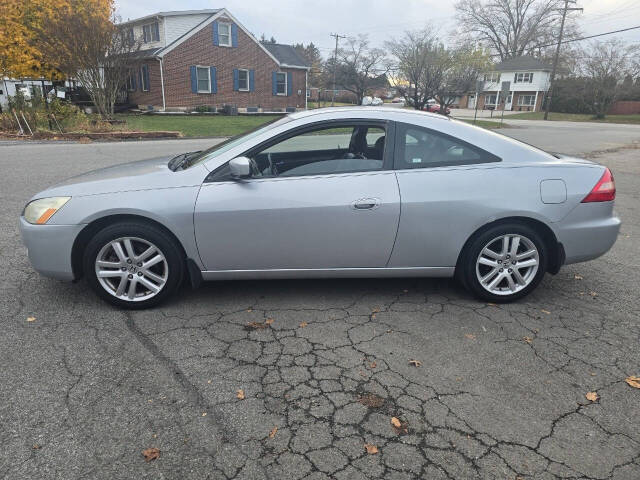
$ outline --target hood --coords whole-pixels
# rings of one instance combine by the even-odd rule
[[[186,170],[173,171],[168,168],[168,162],[173,157],[160,157],[150,159],[121,164],[92,171],[72,177],[45,190],[32,198],[40,198],[54,196],[82,196],[139,190],[143,190],[180,187],[201,184],[208,172],[198,165]]]

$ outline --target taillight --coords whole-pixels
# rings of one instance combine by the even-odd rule
[[[588,195],[582,200],[582,203],[614,201],[616,192],[615,183],[613,176],[608,168],[605,168],[604,174]]]

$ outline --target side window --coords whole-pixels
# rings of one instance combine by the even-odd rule
[[[428,129],[406,124],[398,124],[396,145],[397,149],[395,156],[394,167],[398,169],[405,169],[424,168],[438,166],[473,164],[500,161],[500,158],[468,143],[448,135]]]
[[[254,177],[282,177],[381,170],[383,166],[385,130],[381,125],[342,125],[334,124],[330,126],[318,127],[288,138],[266,148],[250,156],[254,163]]]

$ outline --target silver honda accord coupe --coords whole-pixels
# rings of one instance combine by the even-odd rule
[[[337,277],[456,277],[473,295],[490,302],[511,302],[534,290],[546,273],[556,274],[562,265],[590,260],[606,253],[616,241],[621,222],[614,213],[615,183],[609,169],[586,160],[550,154],[504,136],[438,115],[406,110],[368,107],[323,109],[292,114],[203,151],[122,164],[80,175],[37,194],[26,206],[19,222],[32,266],[43,275],[65,280],[84,278],[101,297],[120,307],[143,308],[158,304],[176,291],[184,280],[197,287],[202,280]]]

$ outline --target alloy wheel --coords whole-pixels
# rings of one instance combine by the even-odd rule
[[[490,293],[497,295],[511,295],[524,289],[533,281],[539,268],[540,258],[538,250],[534,243],[525,236],[518,234],[506,234],[495,238],[486,244],[480,252],[476,261],[476,275],[481,286]]]
[[[95,265],[95,273],[100,284],[107,292],[115,297],[126,301],[135,302],[147,300],[157,295],[166,284],[169,272],[167,261],[162,251],[154,244],[146,240],[135,237],[122,237],[111,241],[102,247],[96,256]]]

